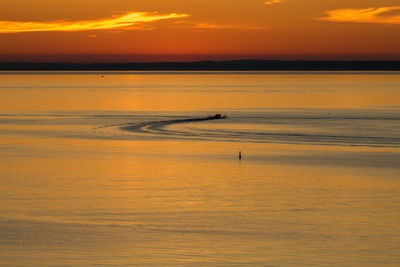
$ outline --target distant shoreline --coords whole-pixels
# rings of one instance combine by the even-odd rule
[[[270,60],[235,60],[233,61],[208,61],[186,62],[167,62],[145,63],[51,63],[5,62],[0,63],[0,71],[400,71],[400,60],[368,61],[318,61],[314,60],[306,61],[292,61]]]

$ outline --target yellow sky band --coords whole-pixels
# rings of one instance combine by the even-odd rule
[[[131,12],[126,14],[105,19],[80,21],[63,21],[41,22],[31,22],[9,21],[0,21],[0,33],[36,32],[53,31],[75,32],[79,31],[100,30],[117,29],[133,27],[137,27],[143,24],[162,20],[182,18],[188,17],[188,14],[178,14],[174,13],[166,14],[162,14],[142,12]]]

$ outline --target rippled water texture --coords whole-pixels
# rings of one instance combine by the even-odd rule
[[[0,266],[226,266],[250,265],[261,266],[400,266],[400,73],[393,72],[359,73],[302,73],[264,72],[242,73],[173,72],[77,73],[0,73]],[[229,116],[225,119],[208,119],[218,113]],[[240,150],[243,160],[237,159]]]

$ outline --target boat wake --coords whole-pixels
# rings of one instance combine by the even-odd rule
[[[146,121],[99,127],[100,128],[117,128],[132,138],[190,140],[220,141],[231,142],[277,143],[290,144],[315,145],[344,146],[392,147],[400,147],[400,138],[388,136],[377,136],[377,134],[365,135],[352,133],[346,135],[341,133],[337,134],[325,134],[309,132],[295,131],[269,131],[264,129],[253,131],[231,126],[234,125],[242,125],[251,121],[251,118],[239,117],[241,118],[231,118],[231,120],[221,120],[227,118],[217,114],[216,116],[210,117],[174,119],[170,120]],[[205,122],[207,122],[208,126],[212,123],[211,127],[205,127]],[[212,127],[218,125],[223,127]],[[297,123],[299,118],[296,118]]]

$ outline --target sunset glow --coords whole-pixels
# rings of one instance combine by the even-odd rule
[[[267,1],[263,4],[268,5],[274,4],[281,3],[284,1],[282,0],[269,0]]]
[[[76,31],[103,30],[124,28],[122,29],[141,29],[145,23],[155,22],[160,20],[173,19],[186,17],[189,15],[183,14],[177,14],[173,13],[164,15],[160,15],[156,13],[136,12],[131,12],[120,16],[116,16],[111,18],[99,20],[75,21],[77,22],[67,21],[39,22],[6,21],[0,21],[0,33],[36,32],[45,31],[67,31],[71,32]]]
[[[254,0],[250,1],[174,0],[169,1],[159,0],[122,0],[106,1],[84,0],[58,1],[42,0],[40,5],[31,0],[16,0],[3,3],[0,10],[0,62],[18,61],[71,62],[124,62],[137,61],[141,62],[168,61],[251,59],[314,60],[400,59],[400,7],[397,0],[388,0],[383,3],[375,0],[351,0],[347,1],[325,0]]]
[[[368,266],[400,266],[400,0],[0,0],[0,266],[63,266],[67,267],[162,266],[212,267],[217,266]]]
[[[371,8],[363,9],[343,9],[327,11],[327,17],[321,18],[321,20],[333,21],[340,22],[350,22],[371,23],[377,23],[396,24],[400,24],[400,15],[386,15],[384,14],[393,11],[400,10],[400,6],[394,6],[392,7]]]

